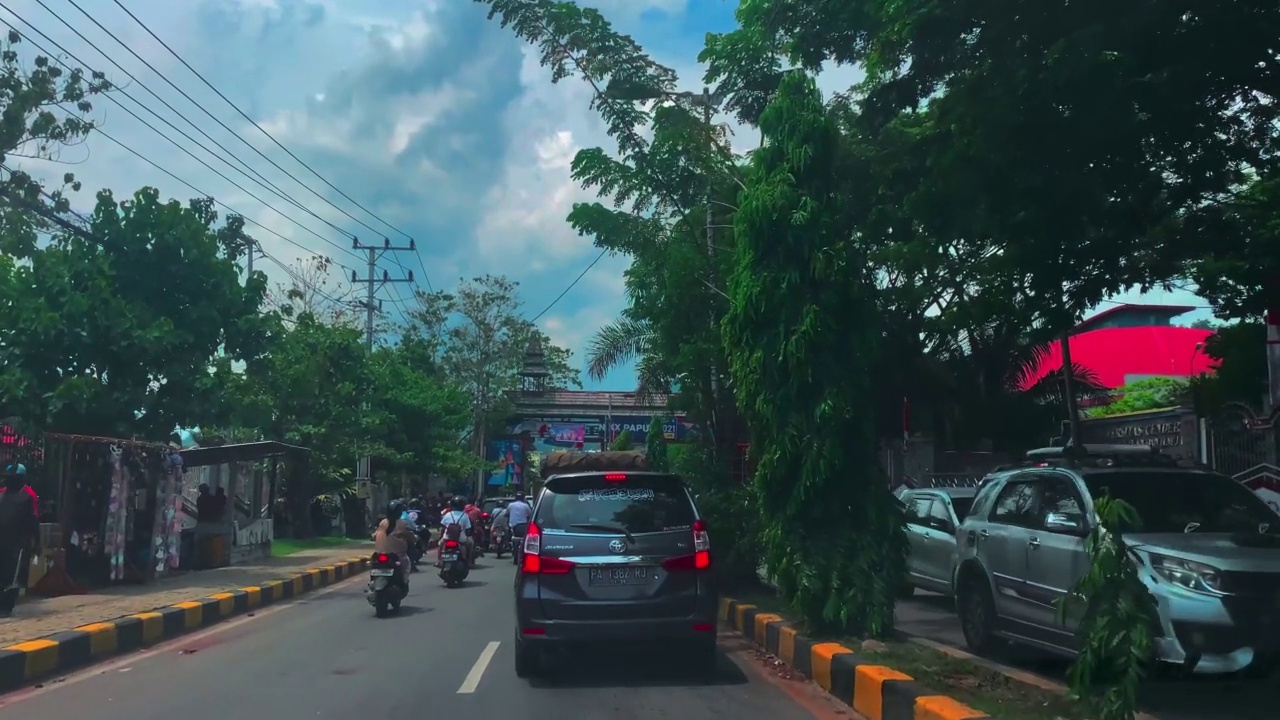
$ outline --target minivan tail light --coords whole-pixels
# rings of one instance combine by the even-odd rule
[[[709,569],[711,565],[710,542],[706,522],[701,519],[695,521],[692,527],[694,554],[670,558],[663,563],[666,569],[676,571],[696,571]]]
[[[706,570],[710,568],[711,561],[710,551],[696,551],[694,554],[675,557],[667,559],[663,563],[664,568],[670,571],[691,571]]]
[[[536,524],[531,522],[528,527],[524,541],[523,549],[522,572],[532,574],[566,574],[572,571],[574,563],[561,559],[541,556],[541,531]]]

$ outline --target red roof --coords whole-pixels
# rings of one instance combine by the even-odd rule
[[[1203,344],[1213,331],[1175,326],[1106,328],[1082,333],[1069,338],[1073,364],[1091,369],[1102,383],[1110,388],[1119,388],[1137,376],[1189,377],[1212,371],[1217,362],[1205,353]],[[1060,342],[1055,342],[1022,389],[1029,388],[1045,376],[1062,367]]]
[[[1073,329],[1073,333],[1081,333],[1095,329],[1104,322],[1115,318],[1140,314],[1147,317],[1153,316],[1162,316],[1169,320],[1198,309],[1194,306],[1128,303],[1114,305],[1083,320]]]

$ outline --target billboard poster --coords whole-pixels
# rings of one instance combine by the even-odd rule
[[[498,468],[491,471],[487,483],[488,487],[502,487],[506,486],[523,487],[524,483],[524,460],[522,444],[519,439],[492,440],[489,445],[489,461],[498,463]]]
[[[605,423],[599,423],[596,434],[604,444],[609,444],[624,431],[628,433],[632,442],[637,445],[644,445],[647,441],[648,431],[653,419],[652,415],[614,415],[607,420],[609,427],[605,429]],[[663,436],[669,442],[683,442],[692,436],[693,426],[681,417],[665,417],[663,421]]]

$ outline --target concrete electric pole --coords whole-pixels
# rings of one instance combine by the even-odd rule
[[[367,253],[367,276],[361,280],[353,269],[351,278],[352,284],[366,284],[366,296],[362,304],[366,312],[365,326],[366,344],[368,349],[373,350],[375,339],[375,315],[382,308],[377,296],[378,291],[385,285],[395,283],[411,283],[415,281],[412,271],[408,271],[407,278],[391,278],[385,270],[378,276],[378,261],[388,252],[416,252],[416,243],[411,239],[408,246],[393,246],[389,240],[384,238],[383,245],[365,245],[353,238],[353,249]],[[360,460],[357,467],[357,481],[371,481],[371,459],[366,457]],[[374,511],[374,493],[370,492],[368,503],[370,511]]]

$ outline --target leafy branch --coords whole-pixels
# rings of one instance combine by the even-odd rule
[[[1094,502],[1097,524],[1086,540],[1085,547],[1090,560],[1089,569],[1058,608],[1059,621],[1064,623],[1072,612],[1083,611],[1079,630],[1083,648],[1069,670],[1068,679],[1072,692],[1094,705],[1100,720],[1133,720],[1137,711],[1137,693],[1153,649],[1152,628],[1159,625],[1154,600],[1140,579],[1129,549],[1123,538],[1122,529],[1137,527],[1140,521],[1137,511],[1125,501],[1103,495]]]

